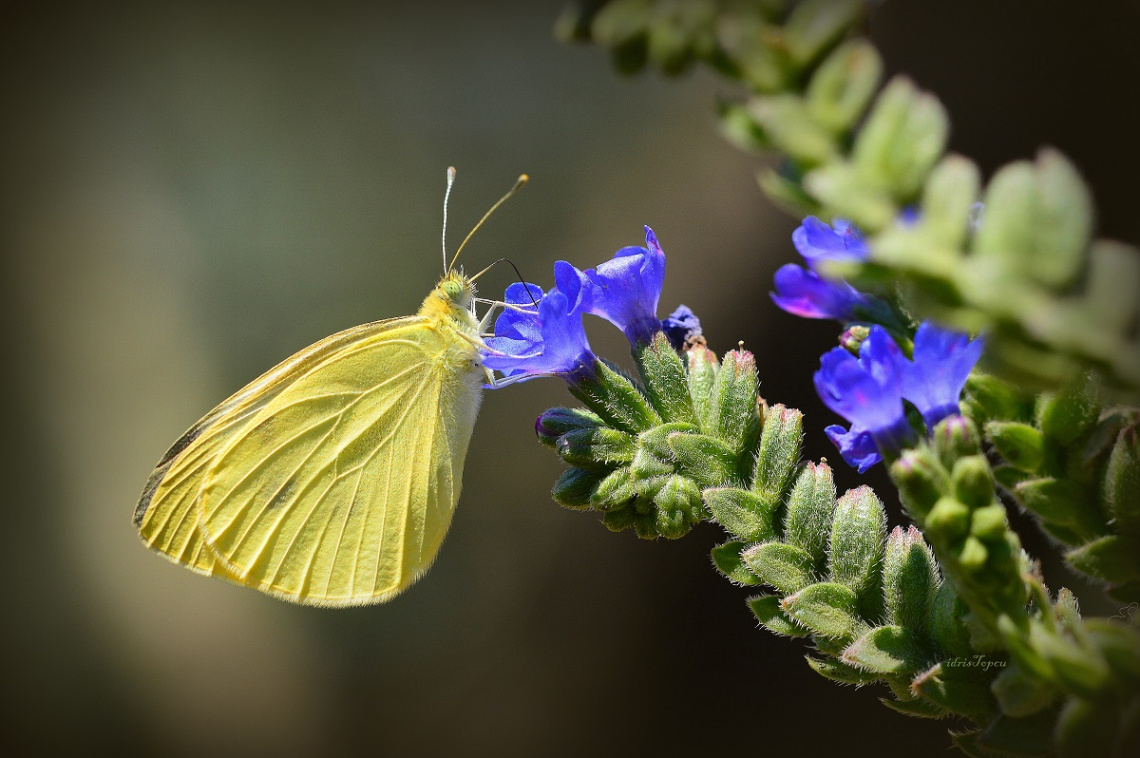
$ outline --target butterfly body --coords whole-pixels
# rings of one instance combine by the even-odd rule
[[[343,606],[383,602],[411,585],[431,565],[448,529],[460,491],[463,465],[481,398],[480,328],[474,314],[474,283],[459,271],[450,271],[427,297],[416,315],[367,324],[335,334],[295,354],[219,405],[186,433],[158,463],[135,510],[134,522],[145,544],[199,573],[217,576],[300,604]]]

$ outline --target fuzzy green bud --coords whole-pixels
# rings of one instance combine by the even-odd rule
[[[905,529],[896,526],[888,538],[883,566],[883,589],[887,620],[892,624],[923,633],[927,626],[931,608],[941,580],[935,560],[920,531],[912,526]]]
[[[602,425],[602,419],[589,410],[582,408],[555,407],[547,410],[536,418],[535,427],[536,434],[540,441],[553,448],[558,437],[567,432],[580,429],[591,429]]]
[[[785,598],[781,603],[783,610],[793,619],[813,632],[826,638],[842,643],[848,641],[853,634],[859,621],[857,609],[858,601],[854,592],[846,585],[828,582],[811,585]]]
[[[970,521],[971,511],[969,507],[952,497],[947,496],[938,500],[925,519],[923,525],[927,532],[937,544],[948,543],[954,543],[964,538],[970,532]]]
[[[857,39],[844,43],[832,52],[819,67],[809,83],[806,95],[809,111],[814,120],[836,134],[847,132],[864,113],[879,83],[882,73],[882,61],[874,46],[865,40]]]
[[[669,476],[653,500],[658,509],[657,518],[657,530],[660,535],[668,539],[675,539],[687,534],[693,524],[700,521],[703,510],[699,489],[690,479],[677,475]]]
[[[773,515],[779,501],[766,501],[747,490],[730,487],[706,488],[701,494],[708,510],[719,523],[732,534],[749,543],[767,541],[776,537],[773,521]]]
[[[568,385],[570,392],[604,420],[619,430],[634,433],[641,432],[661,423],[661,419],[641,390],[622,371],[599,359],[595,364],[592,372],[588,372],[579,380]]]
[[[974,423],[963,416],[950,416],[936,425],[932,432],[932,443],[942,462],[948,469],[952,468],[955,462],[960,458],[977,454],[980,450],[980,435]]]
[[[680,473],[692,479],[704,487],[723,485],[735,477],[736,456],[734,451],[718,439],[707,435],[681,432],[673,432],[667,436],[666,440]]]
[[[574,466],[608,466],[631,462],[636,451],[636,442],[630,434],[606,427],[594,427],[571,430],[560,436],[555,443],[555,449],[559,456],[567,463]]]
[[[711,556],[714,565],[726,578],[735,583],[749,586],[761,584],[761,580],[742,559],[742,551],[745,547],[745,543],[738,541],[729,541],[712,549]]]
[[[948,474],[933,452],[925,446],[905,451],[890,467],[891,476],[899,488],[900,497],[907,510],[917,519],[923,518],[940,498],[952,490]]]
[[[813,61],[843,36],[846,31],[857,21],[862,12],[863,4],[857,0],[807,0],[796,6],[786,22],[784,30],[784,43],[794,64],[798,66],[805,66]]]
[[[713,392],[712,412],[713,430],[712,434],[740,453],[752,454],[760,433],[760,421],[758,409],[758,378],[754,356],[746,350],[736,350],[726,353],[720,370],[717,374]]]
[[[809,631],[792,620],[781,606],[781,597],[768,595],[762,595],[749,598],[747,602],[751,610],[761,625],[769,631],[781,636],[798,637],[808,636]]]
[[[598,487],[601,477],[598,473],[573,467],[563,472],[554,485],[552,492],[552,498],[559,504],[565,507],[578,509],[587,508],[591,505],[594,494]]]
[[[929,662],[930,654],[919,642],[910,630],[896,626],[882,626],[868,631],[843,651],[843,661],[882,675],[902,675],[913,674]]]
[[[961,458],[954,463],[951,474],[951,483],[954,496],[960,501],[974,508],[983,507],[992,502],[995,496],[995,484],[992,472],[987,459],[981,454]]]
[[[701,342],[690,347],[684,354],[690,395],[693,407],[701,428],[706,434],[714,431],[713,395],[720,364],[715,354]]]
[[[1140,540],[1140,448],[1136,425],[1124,429],[1120,432],[1109,456],[1104,475],[1103,483],[1104,501],[1118,531]]]
[[[985,425],[986,434],[1004,459],[1011,465],[1025,472],[1034,473],[1039,471],[1044,461],[1045,450],[1044,437],[1040,431],[1031,425],[1017,422],[990,422]]]
[[[783,533],[787,542],[804,550],[812,559],[813,565],[822,566],[831,530],[832,516],[835,505],[835,487],[831,468],[824,462],[819,463],[809,462],[804,465],[788,498]]]
[[[697,420],[685,375],[683,364],[664,332],[655,332],[650,344],[640,344],[634,348],[634,357],[651,403],[665,422],[681,422],[696,424]]]
[[[798,410],[777,404],[770,407],[764,417],[762,437],[753,472],[753,491],[768,501],[778,502],[788,485],[801,454],[803,431],[803,414]]]
[[[828,567],[831,580],[850,586],[858,597],[865,616],[875,617],[881,604],[880,565],[883,558],[886,529],[886,514],[881,502],[869,487],[863,486],[845,493],[836,503],[828,552]]]
[[[749,548],[740,555],[744,563],[763,581],[783,593],[787,594],[796,592],[814,582],[815,578],[812,557],[802,549],[785,543],[773,541],[760,544]]]
[[[996,502],[990,505],[975,509],[971,514],[970,527],[970,533],[982,540],[988,542],[1000,539],[1004,534],[1008,526],[1005,507]]]

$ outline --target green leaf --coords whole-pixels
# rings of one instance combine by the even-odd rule
[[[951,659],[935,665],[914,678],[911,687],[913,691],[947,710],[967,717],[976,722],[987,720],[997,713],[997,704],[990,689],[990,685],[994,677],[993,671],[971,664],[979,662],[975,659]]]
[[[803,432],[803,414],[798,410],[777,404],[768,408],[764,417],[761,441],[755,464],[753,479],[753,491],[765,500],[778,502],[784,493],[801,455]]]
[[[828,582],[810,585],[784,599],[780,605],[793,619],[813,632],[827,638],[838,641],[846,641],[852,636],[860,620],[857,614],[857,598],[852,590],[844,585]]]
[[[841,134],[851,129],[863,114],[877,89],[882,73],[882,60],[874,46],[865,40],[855,39],[842,44],[829,55],[818,68],[809,83],[806,95],[809,112],[815,121],[835,134]]]
[[[1092,503],[1092,493],[1073,480],[1044,477],[1021,482],[1014,488],[1014,492],[1022,504],[1045,520],[1065,527],[1079,536],[1082,542],[1104,533],[1108,529],[1103,518]]]
[[[741,552],[746,544],[740,541],[730,541],[712,549],[711,556],[715,567],[730,580],[736,583],[749,586],[761,584],[761,580],[742,560]]]
[[[811,656],[805,656],[808,664],[815,672],[826,678],[839,683],[861,685],[878,681],[880,677],[876,674],[853,667],[831,658],[818,658]]]
[[[900,207],[887,189],[863,175],[850,162],[836,161],[811,170],[804,175],[803,184],[806,192],[823,206],[825,216],[841,216],[851,219],[855,225],[871,236],[894,221]]]
[[[810,555],[800,548],[776,541],[764,543],[750,547],[741,554],[743,561],[761,580],[783,593],[793,593],[814,582],[813,560]]]
[[[905,715],[920,718],[940,719],[949,715],[947,711],[936,704],[926,700],[917,698],[908,700],[892,700],[885,698],[880,698],[880,702],[895,711]]]
[[[621,467],[605,476],[598,484],[592,500],[600,507],[605,509],[626,504],[638,495],[637,482],[628,467]]]
[[[1001,707],[1002,712],[1012,717],[1026,717],[1039,712],[1053,704],[1059,695],[1057,688],[1049,682],[1026,674],[1022,668],[1015,664],[1009,664],[999,673],[992,684],[992,691]]]
[[[725,487],[705,489],[701,494],[708,510],[723,527],[738,538],[750,543],[767,541],[776,537],[773,521],[773,514],[780,501],[765,501],[751,492],[738,488]]]
[[[832,516],[835,505],[835,487],[831,468],[824,462],[818,463],[808,462],[803,467],[787,500],[787,508],[784,525],[784,538],[789,544],[797,546],[810,556],[813,565],[822,566],[826,555],[826,550],[831,530]]]
[[[1133,426],[1124,429],[1120,432],[1109,456],[1104,475],[1103,484],[1104,500],[1117,530],[1134,538],[1140,539],[1140,445],[1138,441],[1137,428]]]
[[[881,92],[857,137],[852,150],[852,159],[859,173],[875,185],[889,190],[897,201],[913,200],[921,189],[928,174],[944,151],[949,125],[945,111],[937,99],[918,90],[908,78],[897,75]]]
[[[1113,749],[1118,726],[1118,713],[1116,708],[1100,702],[1071,697],[1065,703],[1057,719],[1056,738],[1058,753],[1062,758],[1084,758],[1088,756],[1107,756],[1119,753]]]
[[[1057,149],[1045,148],[1038,153],[1036,164],[1036,208],[1034,229],[1037,240],[1031,255],[1023,259],[1032,264],[1025,269],[1032,277],[1046,286],[1063,287],[1073,282],[1081,273],[1093,226],[1093,208],[1090,194],[1075,167]],[[987,224],[994,211],[987,206]]]
[[[882,601],[880,565],[883,559],[886,534],[886,515],[882,504],[869,487],[862,486],[844,494],[836,503],[828,553],[828,567],[831,580],[847,585],[859,596],[861,610],[865,616],[878,617]]]
[[[1109,535],[1092,541],[1066,553],[1065,557],[1074,568],[1089,575],[1114,583],[1123,583],[1140,580],[1140,544],[1130,538],[1113,535]]]
[[[864,4],[858,0],[807,0],[796,6],[784,26],[784,42],[793,62],[801,67],[811,63],[842,37],[860,17]]]
[[[1095,386],[1087,376],[1081,375],[1071,381],[1061,391],[1050,393],[1043,393],[1038,399],[1036,415],[1039,427],[1046,438],[1062,446],[1071,446],[1093,429],[1100,415],[1101,405]]]
[[[969,217],[980,190],[980,171],[972,161],[960,155],[951,154],[944,157],[932,170],[924,188],[921,204],[922,212],[920,224],[937,246],[956,251],[963,247],[969,228]]]
[[[784,612],[780,605],[781,597],[769,595],[763,595],[749,598],[747,602],[753,613],[764,628],[778,635],[792,637],[803,637],[809,635],[809,631],[796,623]]]
[[[782,93],[752,97],[746,106],[748,115],[762,134],[761,142],[787,154],[792,158],[809,167],[831,162],[837,158],[839,148],[831,132],[819,124],[812,116],[804,99],[794,94]]]
[[[970,641],[970,634],[964,619],[969,609],[959,596],[951,583],[943,582],[937,590],[932,606],[929,629],[930,635],[940,648],[953,656],[964,656],[974,653]]]
[[[908,630],[898,626],[882,626],[873,629],[862,635],[844,651],[843,658],[845,662],[882,675],[910,675],[924,668],[929,663],[930,655]]]
[[[1053,746],[1052,733],[1054,713],[1043,712],[1027,718],[1013,718],[999,714],[982,732],[979,738],[980,746],[987,749],[1017,755],[1042,755],[1051,754]]]

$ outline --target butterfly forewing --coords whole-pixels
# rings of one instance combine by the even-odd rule
[[[340,332],[314,344],[283,361],[212,410],[171,447],[151,475],[135,510],[134,521],[144,542],[167,557],[201,573],[237,580],[217,562],[214,553],[206,548],[198,529],[196,504],[204,479],[218,453],[239,434],[247,422],[296,380],[342,349],[408,322],[423,322],[417,316],[367,324]]]
[[[321,605],[347,605],[381,601],[410,585],[431,564],[446,532],[459,494],[463,463],[479,401],[480,370],[473,343],[458,338],[447,322],[416,318],[342,348],[282,389],[236,430],[211,460],[196,506],[199,530],[226,568],[243,583],[295,601]]]

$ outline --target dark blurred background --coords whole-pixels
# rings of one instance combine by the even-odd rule
[[[560,464],[533,440],[533,416],[568,399],[561,382],[546,379],[487,394],[468,460],[464,496],[439,562],[416,588],[385,606],[336,611],[296,607],[171,566],[142,547],[129,523],[133,505],[155,461],[177,436],[218,401],[296,349],[352,324],[414,312],[438,276],[440,207],[447,164],[460,169],[452,204],[451,240],[457,241],[521,171],[533,181],[490,222],[464,253],[469,271],[507,254],[530,279],[548,284],[555,259],[594,266],[654,226],[670,259],[662,315],[682,301],[697,310],[718,353],[742,341],[758,354],[764,396],[807,412],[809,455],[839,460],[820,430],[833,420],[810,390],[810,374],[835,337],[835,325],[797,320],[772,307],[767,294],[774,269],[796,257],[788,237],[797,222],[771,207],[754,184],[756,161],[733,150],[716,135],[712,104],[724,87],[705,72],[670,82],[652,75],[620,80],[600,50],[560,46],[550,34],[560,1],[504,3],[141,3],[11,2],[0,4],[0,246],[2,250],[6,454],[0,556],[6,577],[0,751],[7,754],[295,755],[373,753],[520,755],[765,753],[911,755],[942,752],[947,724],[907,719],[878,704],[879,691],[843,689],[809,672],[802,644],[756,631],[740,590],[715,574],[706,554],[722,537],[709,525],[676,543],[609,534],[594,516],[560,509],[548,497]],[[905,71],[942,98],[953,116],[952,146],[991,170],[1048,142],[1068,152],[1095,188],[1103,233],[1137,243],[1140,25],[1138,3],[896,2],[884,3],[869,27],[891,71]],[[627,351],[615,329],[591,323],[595,348],[615,358]],[[486,293],[501,292],[512,276],[502,267],[482,279]],[[841,490],[865,481],[838,463]],[[882,489],[895,523],[904,523],[888,487]]]

